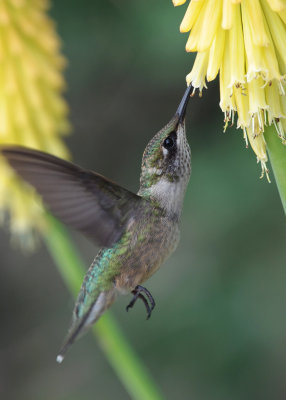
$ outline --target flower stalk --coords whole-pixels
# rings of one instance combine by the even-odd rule
[[[286,214],[286,146],[281,146],[281,142],[277,136],[274,127],[270,126],[265,129],[264,136],[266,141],[267,149],[275,179],[285,214]]]
[[[109,361],[111,365],[132,399],[139,400],[161,400],[163,398],[158,388],[153,381],[149,373],[133,350],[110,312],[106,312],[93,327],[93,332],[97,339],[106,357]],[[84,274],[84,265],[80,257],[71,241],[67,232],[63,225],[51,216],[47,214],[47,228],[44,233],[44,240],[66,285],[73,295],[77,296],[81,285]]]

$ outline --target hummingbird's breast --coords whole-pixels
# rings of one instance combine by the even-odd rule
[[[136,210],[127,227],[126,231],[118,242],[117,242],[110,248],[102,248],[95,258],[86,275],[80,291],[75,309],[75,315],[78,317],[91,307],[94,302],[102,292],[112,294],[110,302],[114,300],[116,293],[128,293],[149,278],[162,264],[166,259],[175,249],[178,243],[179,237],[179,225],[178,218],[172,217],[167,214],[160,208],[150,203],[144,202],[140,208]]]
[[[114,280],[116,288],[120,292],[129,292],[149,278],[162,264],[176,248],[179,240],[179,223],[178,218],[167,215],[161,208],[151,207],[148,209],[143,210],[137,218],[130,222],[126,235],[122,239],[122,244],[125,250],[117,260],[119,268]]]

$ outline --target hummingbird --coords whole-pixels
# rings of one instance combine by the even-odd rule
[[[43,152],[19,146],[5,145],[0,148],[0,152],[19,176],[34,187],[41,196],[48,209],[65,224],[81,232],[101,247],[85,276],[74,307],[72,324],[57,357],[57,361],[61,364],[67,351],[77,338],[87,331],[112,304],[118,295],[132,293],[134,297],[125,309],[131,309],[139,298],[143,301],[149,318],[155,306],[155,302],[150,292],[141,284],[154,274],[175,249],[179,240],[179,226],[184,197],[191,171],[190,148],[186,138],[185,115],[191,89],[190,85],[185,92],[174,116],[149,142],[143,154],[139,190],[137,194],[131,192],[99,174],[80,167],[72,163]]]

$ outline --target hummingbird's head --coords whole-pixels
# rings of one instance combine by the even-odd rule
[[[174,116],[169,123],[154,136],[148,144],[143,155],[139,194],[144,197],[150,198],[157,201],[164,208],[168,211],[176,214],[180,214],[184,195],[187,184],[189,180],[191,168],[190,157],[190,148],[187,141],[185,129],[185,113],[190,94],[191,87],[188,87]]]

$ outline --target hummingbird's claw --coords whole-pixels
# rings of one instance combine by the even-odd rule
[[[147,313],[147,321],[150,317],[152,312],[155,306],[155,302],[154,299],[151,294],[147,289],[142,286],[139,285],[135,287],[135,289],[131,292],[135,295],[134,296],[130,303],[127,305],[126,310],[128,313],[129,308],[132,308],[139,297],[142,300],[145,306]],[[144,296],[143,293],[147,296],[148,300]],[[150,305],[149,306],[148,299],[150,301]]]

